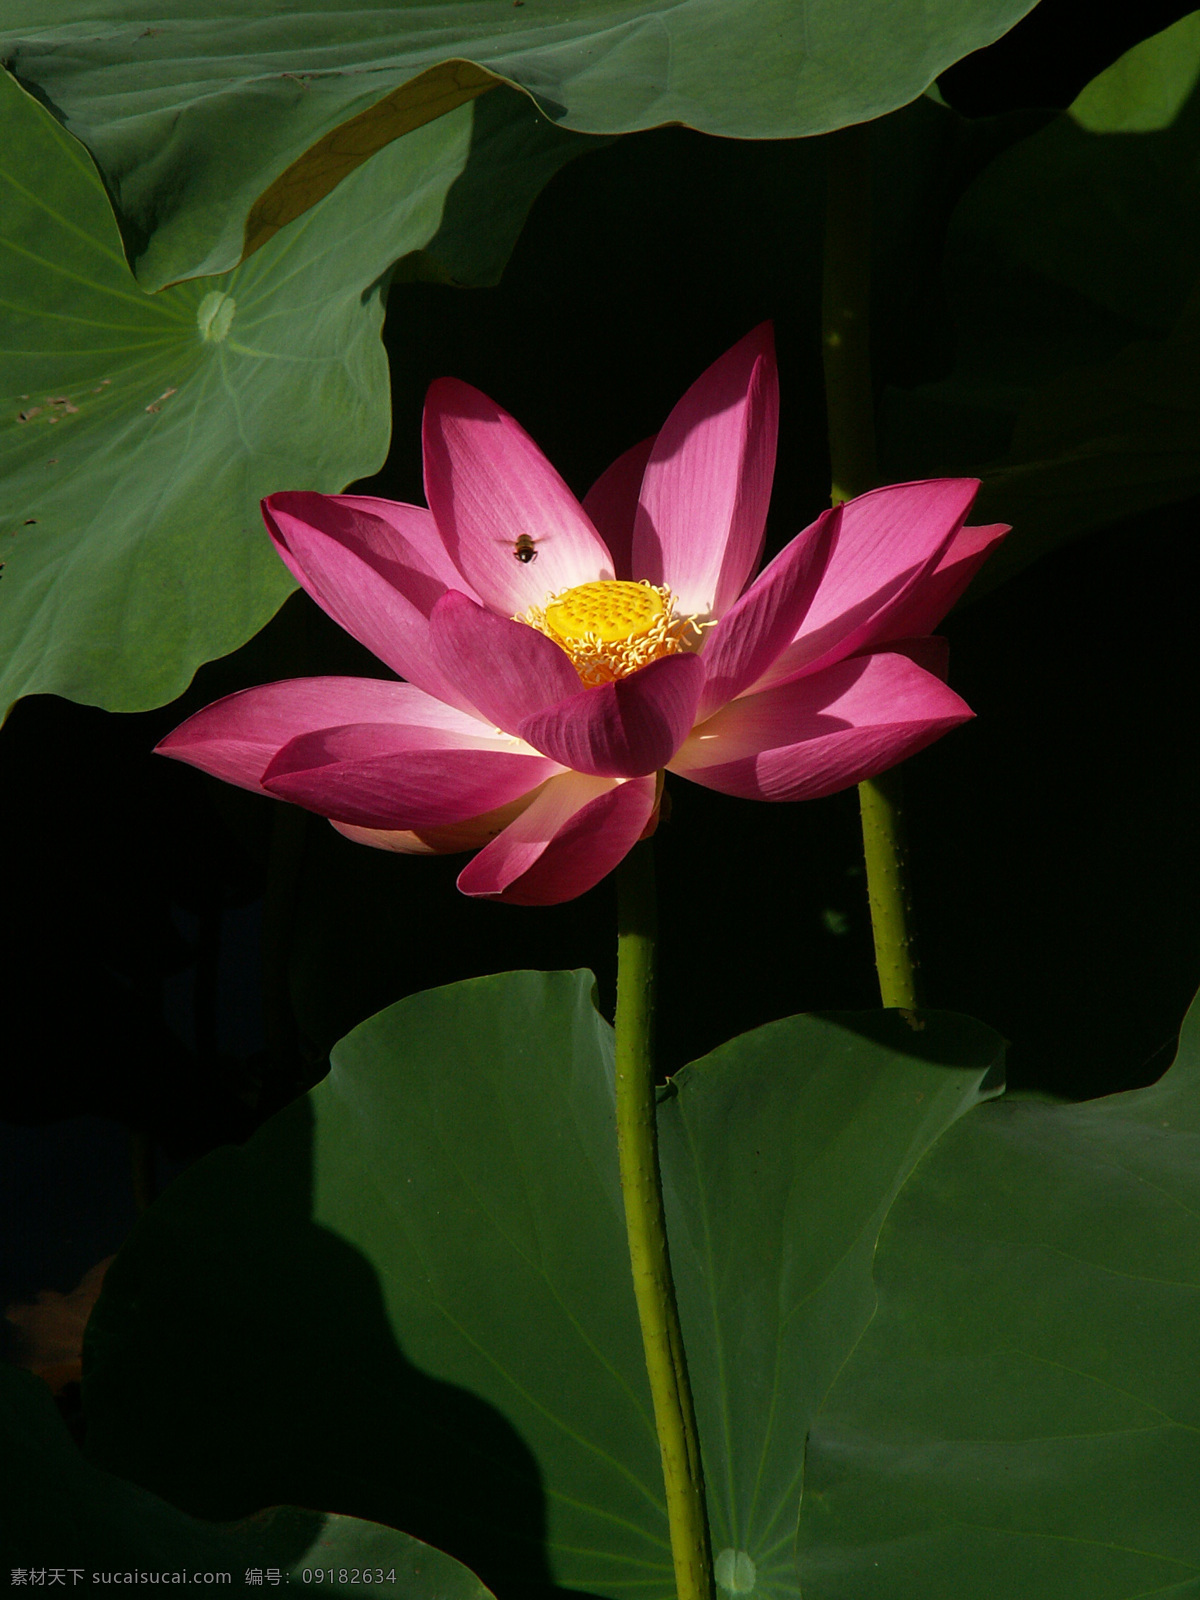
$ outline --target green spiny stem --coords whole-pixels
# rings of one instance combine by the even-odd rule
[[[875,486],[878,476],[869,332],[871,225],[869,126],[859,124],[826,137],[827,181],[822,318],[822,331],[833,504],[837,504]],[[876,962],[883,1006],[916,1009],[915,956],[911,928],[902,803],[903,773],[897,768],[859,785],[865,859]]]
[[[904,771],[898,766],[858,785],[876,964],[883,1006],[913,1011],[917,1008],[916,961],[911,930],[911,906],[907,878],[907,853],[902,805]]]
[[[618,975],[616,1017],[616,1104],[620,1173],[635,1294],[661,1456],[678,1600],[714,1600],[712,1561],[699,1442],[669,1258],[658,1151],[653,1057],[654,973],[657,924],[653,863],[650,841],[639,842],[617,870],[618,914]]]

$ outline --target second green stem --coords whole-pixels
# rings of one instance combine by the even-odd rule
[[[826,135],[826,205],[822,297],[822,341],[833,504],[840,503],[876,486],[877,472],[874,403],[870,356],[870,261],[871,257],[869,129],[861,124]]]
[[[911,909],[907,879],[907,854],[903,813],[903,768],[898,766],[858,785],[871,920],[882,1006],[913,1012],[917,1007],[916,961],[911,932]]]
[[[841,503],[874,487],[878,477],[870,351],[870,282],[871,224],[869,127],[861,124],[826,136],[827,183],[822,312],[822,335],[833,504]],[[882,1004],[912,1012],[918,1003],[902,808],[903,770],[898,767],[859,784],[865,860],[876,961]]]

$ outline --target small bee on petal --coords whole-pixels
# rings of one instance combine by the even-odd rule
[[[513,554],[516,560],[527,565],[537,559],[536,541],[529,533],[523,533],[518,536],[513,546]]]

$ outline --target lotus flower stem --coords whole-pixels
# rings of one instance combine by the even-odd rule
[[[907,870],[907,854],[903,812],[903,768],[897,766],[875,778],[858,784],[869,897],[876,963],[883,1006],[915,1011],[918,1003]]]
[[[871,217],[869,128],[864,124],[838,131],[824,140],[827,152],[826,224],[823,275],[822,333],[833,505],[871,489],[877,480],[874,404],[869,341]],[[911,1010],[918,1006],[904,832],[902,770],[898,767],[859,784],[865,858],[876,963],[883,1006]]]
[[[699,1442],[669,1258],[658,1151],[653,1046],[654,989],[657,924],[653,862],[650,841],[641,841],[618,867],[618,979],[616,1017],[616,1102],[620,1172],[635,1293],[661,1455],[678,1600],[711,1600],[714,1595],[711,1552]]]

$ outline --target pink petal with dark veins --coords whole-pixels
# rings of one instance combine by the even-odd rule
[[[501,834],[476,855],[457,878],[462,893],[527,905],[556,904],[579,896],[613,870],[642,835],[655,810],[657,786],[654,776],[620,782],[571,772],[553,780]]]
[[[522,722],[532,714],[579,694],[581,685],[577,671],[563,649],[532,626],[496,615],[463,596],[449,593],[436,605],[431,622],[431,648],[439,669],[460,696],[495,726],[517,734]]]
[[[397,728],[387,724],[357,724],[301,735],[284,746],[265,771],[262,782],[267,791],[332,819],[374,829],[407,830],[455,824],[514,801],[560,770],[535,752],[458,745],[434,729]]]
[[[423,423],[426,494],[447,550],[487,606],[507,617],[543,603],[546,594],[613,575],[610,554],[578,502],[536,444],[512,417],[481,392],[458,380],[444,377],[430,386]],[[533,561],[518,560],[517,542],[523,534],[532,541]]]
[[[251,688],[223,698],[191,716],[158,744],[157,752],[191,764],[227,782],[264,793],[261,780],[268,765],[285,745],[298,736],[352,723],[379,722],[406,728],[425,728],[456,744],[508,750],[513,745],[476,717],[453,708],[412,685],[383,680],[342,677],[317,677],[291,680]]]
[[[703,373],[673,409],[655,441],[645,470],[633,538],[633,570],[636,577],[672,589],[682,612],[719,617],[738,597],[760,561],[774,469],[778,423],[778,385],[771,326],[765,323],[744,338]]]
[[[815,671],[895,636],[912,636],[920,631],[909,623],[908,610],[958,534],[979,486],[975,479],[945,479],[883,487],[844,503],[840,528],[819,591],[793,642],[783,650],[754,687],[762,690],[799,674]]]
[[[526,718],[517,730],[525,741],[563,765],[595,776],[628,778],[648,774],[664,767],[692,729],[706,671],[699,656],[678,653],[661,659],[622,679],[581,691],[569,699]]]
[[[262,503],[263,515],[279,554],[295,578],[332,619],[396,672],[438,697],[463,705],[432,662],[427,616],[446,589],[444,574],[449,564],[430,513],[422,508],[394,504],[389,522],[355,504],[352,498],[295,492],[272,495]]]
[[[902,654],[882,651],[841,662],[780,687],[736,700],[696,729],[669,768],[707,787],[746,798],[777,801],[811,799],[844,789],[901,761],[973,715],[969,707],[939,679]]]
[[[655,441],[653,435],[620,455],[594,484],[581,503],[610,551],[616,579],[629,581],[633,579],[632,550],[633,532],[638,506],[638,499],[646,465]]]
[[[698,713],[700,720],[709,716],[721,706],[736,698],[760,677],[794,637],[817,593],[841,517],[841,508],[833,508],[793,539],[713,628],[704,641],[702,652],[707,678]]]

